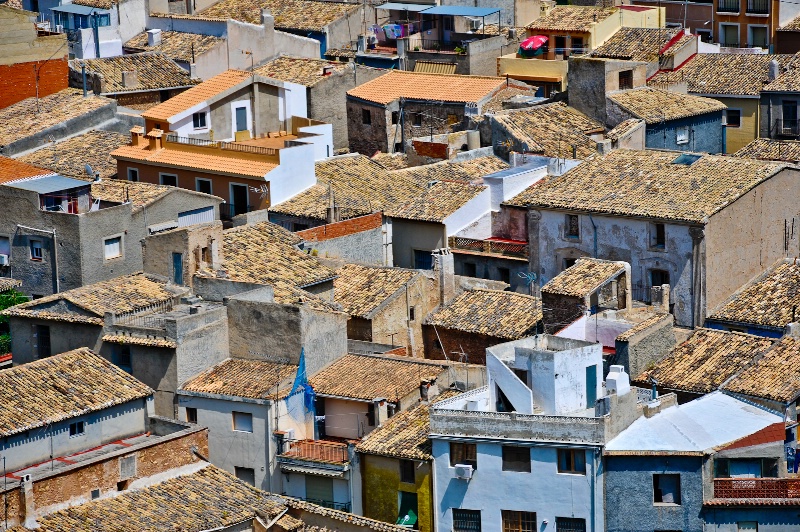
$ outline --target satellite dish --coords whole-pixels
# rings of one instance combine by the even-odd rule
[[[90,176],[93,177],[94,177],[94,172],[92,168],[89,164],[86,164],[85,167],[85,173]]]

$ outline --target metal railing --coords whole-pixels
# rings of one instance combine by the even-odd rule
[[[278,155],[279,148],[273,148],[227,142],[220,142],[194,138],[182,137],[172,134],[168,134],[166,138],[168,142],[195,146],[217,148],[225,150],[247,153],[251,153],[263,155]]]
[[[758,499],[789,499],[800,498],[800,478],[714,478],[714,497],[725,499],[735,498]]]
[[[738,13],[740,10],[740,0],[718,0],[717,12],[730,13]]]
[[[279,457],[320,462],[345,464],[349,462],[349,456],[348,447],[346,443],[318,440],[284,440],[284,444],[288,444],[288,450],[286,447]]]
[[[769,0],[747,0],[747,14],[769,14]]]
[[[560,47],[552,48],[556,56],[575,55],[583,55],[588,53],[588,49],[583,46],[577,47]],[[549,47],[545,47],[544,53],[546,54],[550,51]]]
[[[166,317],[158,315],[172,311],[174,307],[172,299],[146,306],[127,313],[121,313],[114,316],[113,323],[121,325],[162,331],[166,329]]]
[[[221,220],[226,221],[230,221],[234,216],[254,211],[254,206],[250,205],[242,206],[236,204],[224,203],[220,203],[220,216]]]
[[[650,286],[640,285],[642,284],[637,284],[632,286],[632,300],[642,302],[647,304],[651,303],[651,293]]]
[[[489,253],[524,258],[528,258],[528,245],[508,242],[474,239],[462,237],[448,237],[448,245],[452,248],[485,253]]]
[[[346,512],[351,513],[351,503],[341,503],[333,501],[314,499],[308,498],[304,498],[303,500],[310,503],[327,508]]]
[[[800,136],[800,120],[794,119],[789,120],[787,119],[780,119],[776,120],[775,127],[775,134],[778,136]]]
[[[420,50],[412,50],[415,51],[419,51],[441,53],[439,52],[454,53],[458,50],[462,50],[465,54],[467,51],[467,45],[456,42],[447,42],[437,39],[421,39],[419,42],[419,46]]]

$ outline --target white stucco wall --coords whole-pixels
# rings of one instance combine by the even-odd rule
[[[314,161],[315,148],[313,144],[305,144],[279,150],[280,165],[266,175],[266,180],[270,182],[270,195],[272,206],[285,201],[316,184]]]
[[[448,217],[445,218],[443,222],[446,228],[446,232],[447,236],[452,236],[482,217],[489,213],[491,208],[491,190],[487,187]]]
[[[523,383],[511,369],[490,352],[486,353],[486,366],[489,379],[490,405],[496,404],[497,400],[497,389],[499,388],[506,397],[512,404],[516,412],[522,414],[533,414],[533,396],[530,388],[528,388],[527,383]]]

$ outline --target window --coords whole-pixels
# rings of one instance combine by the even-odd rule
[[[397,523],[409,527],[413,527],[414,529],[418,529],[417,525],[418,515],[418,505],[417,494],[412,492],[398,491],[398,498],[399,510]]]
[[[42,246],[42,241],[38,240],[30,240],[29,244],[30,248],[30,256],[31,260],[37,261],[41,261],[43,259]]]
[[[394,125],[398,124],[399,120],[399,112],[397,111],[393,111],[391,114],[391,124]]]
[[[578,259],[574,258],[564,258],[562,266],[563,266],[563,270],[565,270],[575,265]]]
[[[681,126],[676,128],[676,143],[680,145],[683,144],[687,144],[689,141],[689,126]]]
[[[585,519],[578,518],[556,517],[556,532],[586,532],[586,524]]]
[[[99,489],[95,489],[91,491],[91,497],[93,500],[99,498],[100,496],[100,491]]]
[[[471,465],[475,471],[477,468],[477,446],[473,443],[450,442],[450,466],[453,467],[460,464],[467,465]]]
[[[240,467],[234,467],[235,472],[235,476],[240,480],[252,486],[256,485],[255,484],[255,473],[254,469],[250,468]]]
[[[409,309],[409,321],[414,321],[415,319],[415,308],[414,306],[410,306]]]
[[[113,360],[115,365],[116,365],[128,373],[132,373],[132,364],[130,346],[128,345],[121,345],[114,348]]]
[[[726,127],[735,128],[741,127],[741,110],[735,109],[727,109],[725,112],[725,123]]]
[[[571,215],[567,214],[565,220],[565,237],[569,239],[580,239],[579,215]]]
[[[134,182],[138,182],[139,180],[139,173],[138,169],[134,168],[128,168],[127,171],[127,179],[130,181]]]
[[[170,174],[160,174],[160,184],[164,185],[178,187],[178,176]]]
[[[37,352],[38,359],[46,358],[51,356],[51,348],[50,327],[42,325],[35,325],[35,333]]]
[[[197,424],[197,409],[192,407],[188,407],[184,410],[186,410],[186,421],[190,423]]]
[[[85,434],[85,422],[80,421],[69,424],[69,433],[70,437],[79,436]]]
[[[469,277],[476,277],[476,264],[474,263],[465,262],[464,264],[463,262],[463,275]]]
[[[196,178],[196,191],[207,194],[212,194],[212,181],[209,179],[200,178]]]
[[[720,24],[721,36],[721,45],[727,47],[739,47],[739,24]],[[734,4],[735,8],[734,12],[738,12],[739,0],[733,0],[733,3],[729,0],[726,3]]]
[[[651,235],[650,233],[650,248],[665,249],[665,224],[661,223],[655,223],[650,226]]]
[[[619,72],[619,90],[627,90],[633,88],[633,70],[625,70]]]
[[[236,431],[253,433],[252,414],[248,413],[234,411],[232,412],[233,424],[233,430]]]
[[[532,512],[501,510],[502,520],[503,525],[502,532],[536,532],[536,514]]]
[[[421,113],[413,113],[412,118],[412,120],[413,126],[420,127],[422,126],[423,122],[423,114]]]
[[[711,30],[703,29],[696,29],[695,32],[700,38],[701,41],[705,43],[710,43],[712,39],[712,34]]]
[[[399,461],[400,469],[400,481],[407,483],[415,483],[415,463],[411,460],[405,460],[403,459]]]
[[[122,255],[121,244],[122,236],[109,238],[104,240],[104,256],[105,260],[108,260],[121,257]]]
[[[723,459],[716,459],[714,463],[715,469],[714,473],[716,478],[773,478],[778,476],[778,468],[776,459],[763,458],[747,459]]]
[[[423,250],[414,250],[414,257],[415,269],[431,270],[433,266],[433,260],[432,256],[431,251]]]
[[[403,148],[403,143],[401,142],[397,142],[394,146],[394,152],[397,153],[401,153],[404,151]]]
[[[235,108],[235,130],[236,132],[248,130],[248,119],[247,121],[248,108],[244,106]]]
[[[650,271],[651,281],[651,286],[658,287],[665,284],[670,285],[670,280],[669,271],[655,269]]]
[[[749,46],[752,47],[767,48],[768,46],[767,26],[759,26],[752,25],[748,26],[749,40]]]
[[[499,280],[507,284],[510,284],[510,269],[508,268],[502,267],[498,267]]]
[[[577,449],[557,449],[558,473],[579,474],[586,474],[585,451]]]
[[[653,474],[653,498],[654,504],[671,504],[680,505],[680,475],[676,474]]]
[[[202,129],[207,127],[206,122],[206,112],[199,112],[197,113],[193,113],[193,127],[196,129]]]
[[[367,125],[371,125],[371,110],[362,108],[362,124]]]
[[[453,532],[481,532],[481,527],[480,510],[467,510],[452,508],[453,520]]]
[[[530,448],[526,447],[512,446],[502,446],[502,471],[525,472],[529,473],[531,470],[531,465]]]
[[[452,16],[443,16],[442,18],[443,26],[443,30],[448,31],[454,31],[454,17]]]
[[[366,414],[368,426],[375,426],[375,404],[373,403],[369,403],[368,406],[367,414]]]

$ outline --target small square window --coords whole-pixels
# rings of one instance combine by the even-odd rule
[[[567,214],[565,220],[565,237],[568,239],[580,239],[579,215],[571,215]]]
[[[42,241],[38,240],[30,240],[29,244],[30,248],[30,256],[31,260],[37,261],[41,261],[43,258],[42,245]]]
[[[362,107],[362,124],[366,125],[370,125],[371,123],[371,111],[368,109],[363,109]]]
[[[726,127],[735,128],[741,127],[741,110],[735,109],[727,109],[725,112],[725,123]]]
[[[160,184],[169,186],[178,187],[178,176],[170,174],[160,174]]]
[[[118,258],[122,256],[122,250],[121,246],[122,236],[109,238],[104,240],[104,256],[105,260],[108,260]]]
[[[586,532],[586,520],[581,518],[556,517],[556,532]]]
[[[85,422],[80,421],[69,424],[69,433],[70,437],[79,436],[85,434]]]
[[[185,409],[186,413],[186,421],[190,423],[197,424],[197,408],[188,407]]]
[[[113,356],[115,366],[116,365],[128,373],[132,373],[132,363],[131,356],[130,345],[120,345],[116,347]]]
[[[255,472],[253,468],[238,467],[234,467],[235,472],[235,476],[240,480],[252,486],[256,485],[255,484]]]
[[[471,510],[452,508],[453,522],[453,532],[481,532],[481,514],[480,510]]]
[[[193,127],[196,129],[202,129],[207,127],[206,122],[206,113],[204,112],[193,113]]]
[[[672,504],[681,505],[680,488],[680,474],[653,474],[653,502],[661,504]]]
[[[414,306],[410,306],[409,309],[409,320],[411,321],[415,321],[415,308]]]
[[[650,248],[665,249],[665,224],[661,223],[655,223],[651,224],[650,231]]]
[[[91,497],[93,500],[99,498],[101,493],[100,490],[101,489],[95,489],[91,491]]]
[[[209,179],[200,178],[196,178],[196,191],[207,194],[212,194],[212,181]]]
[[[232,412],[233,422],[233,431],[253,433],[252,413],[247,413],[234,411]]]
[[[528,447],[510,446],[502,446],[502,471],[524,472],[531,473],[531,463],[530,448]]]
[[[413,126],[420,127],[423,125],[423,114],[421,113],[414,113],[412,116],[412,120]]]
[[[127,171],[127,179],[130,181],[134,182],[138,182],[139,180],[139,173],[138,169],[134,168],[128,168]]]
[[[415,483],[415,463],[411,460],[399,460],[400,470],[400,481],[406,483]]]
[[[502,532],[536,532],[536,513],[532,512],[519,511],[501,510],[502,520],[503,525]]]
[[[403,153],[403,143],[401,142],[396,142],[394,146],[394,153]]]
[[[477,470],[477,445],[472,443],[450,442],[450,466],[453,467],[460,464],[467,465],[471,465],[474,470]]]
[[[581,474],[586,474],[585,451],[576,449],[557,449],[558,469],[558,473]]]
[[[680,145],[683,144],[687,144],[689,141],[689,126],[681,126],[676,128],[676,143]]]
[[[619,90],[628,90],[633,88],[633,70],[625,70],[619,72]]]
[[[399,120],[399,112],[397,111],[393,111],[391,114],[391,124],[394,125],[398,124]]]

